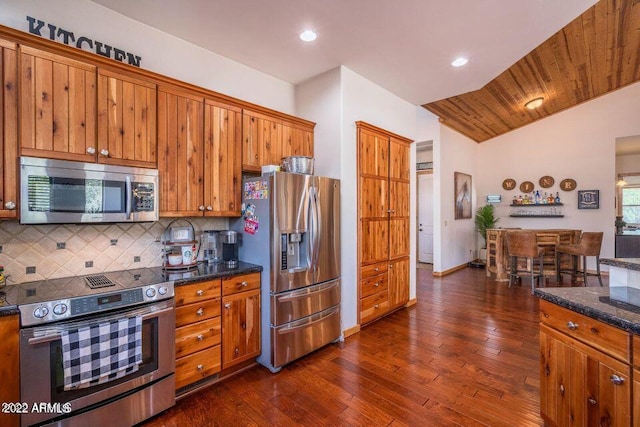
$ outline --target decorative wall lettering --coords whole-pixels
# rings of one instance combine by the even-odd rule
[[[502,184],[504,190],[511,190],[515,189],[516,185],[516,181],[513,179],[512,179],[508,178],[510,179],[505,179]]]
[[[100,41],[94,40],[84,36],[77,37],[73,32],[67,30],[45,22],[39,19],[28,16],[26,18],[29,24],[29,33],[58,42],[84,50],[91,51],[97,54],[120,62],[124,62],[140,68],[141,57],[109,45]]]

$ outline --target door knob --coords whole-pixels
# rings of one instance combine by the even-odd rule
[[[424,229],[420,228],[419,231],[422,232],[423,230]]]

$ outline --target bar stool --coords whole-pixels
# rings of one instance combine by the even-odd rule
[[[580,238],[579,243],[567,245],[558,245],[556,248],[556,277],[559,284],[562,279],[561,274],[572,274],[572,278],[579,274],[583,275],[584,286],[587,286],[587,276],[594,276],[598,277],[600,286],[603,286],[600,269],[599,258],[603,236],[603,232],[583,232]],[[571,270],[561,270],[561,264],[560,259],[562,254],[567,254],[571,256],[572,260],[572,266]],[[586,256],[595,256],[597,273],[587,273],[586,262]],[[577,269],[578,259],[581,255],[582,259],[582,270]]]
[[[537,278],[540,284],[540,278],[544,278],[543,267],[543,259],[544,249],[538,246],[537,241],[536,233],[529,231],[516,232],[507,232],[506,238],[507,250],[511,265],[509,276],[509,288],[512,285],[514,278],[518,277],[520,273],[528,273],[531,277],[531,289],[532,295],[535,288],[535,281]],[[518,269],[518,258],[526,258],[526,269]],[[538,274],[534,269],[536,260],[538,261],[540,270]]]

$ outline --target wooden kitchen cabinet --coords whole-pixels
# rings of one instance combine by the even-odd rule
[[[205,165],[204,154],[204,98],[195,93],[180,90],[171,87],[161,86],[158,90],[158,131],[159,207],[160,216],[175,217],[181,217],[202,216],[204,211],[204,169]]]
[[[283,157],[292,156],[314,156],[314,123],[305,121],[301,119],[297,123],[274,116],[245,109],[242,112],[242,170],[252,172],[261,172],[261,166],[270,164],[281,165]]]
[[[222,280],[223,295],[222,306],[222,367],[225,369],[256,357],[261,353],[260,311],[261,300],[260,295],[260,273],[252,273],[252,274],[230,277]]]
[[[630,350],[630,333],[545,301],[540,301],[541,401],[541,414],[546,423],[552,426],[577,425],[596,425],[629,426],[631,422],[631,390],[632,386]]]
[[[20,49],[20,149],[21,155],[58,159],[95,162],[98,149],[96,135],[96,67],[90,64],[23,45]]]
[[[0,378],[2,378],[2,386],[0,386],[0,403],[20,402],[19,365],[19,314],[12,315],[0,316],[0,342],[2,342],[2,346],[0,346]],[[20,416],[15,414],[0,412],[0,425],[8,427],[16,427],[20,425]]]
[[[220,309],[221,299],[221,281],[218,279],[175,287],[176,325],[176,335],[175,339],[176,353],[176,390],[180,390],[193,384],[219,373],[221,369],[221,343],[222,337]]]
[[[242,158],[242,110],[234,106],[207,99],[205,103],[205,109],[204,132],[205,136],[204,163],[204,188],[205,216],[222,216],[229,217],[240,216],[241,212]]]
[[[0,105],[2,109],[0,117],[0,219],[17,219],[18,205],[18,126],[18,118],[17,55],[15,43],[0,39],[0,78],[2,82],[2,88],[0,92]]]
[[[152,168],[157,168],[157,148],[156,125],[157,115],[156,84],[118,72],[114,72],[99,68],[97,86],[98,112],[98,146],[97,155],[100,163]]]
[[[359,309],[361,324],[374,320],[406,304],[409,299],[409,196],[409,154],[411,141],[362,122],[357,122],[358,131],[359,217],[359,248],[358,252],[360,268]],[[371,290],[371,282],[376,289]]]

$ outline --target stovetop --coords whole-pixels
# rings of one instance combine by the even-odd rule
[[[29,304],[53,301],[86,296],[104,294],[122,290],[153,285],[167,281],[161,267],[155,268],[146,268],[100,273],[88,276],[104,275],[113,282],[114,286],[91,289],[87,284],[84,276],[69,277],[22,283],[11,286],[11,291],[15,293],[13,299],[18,306]]]
[[[11,299],[15,301],[19,309],[22,327],[61,321],[84,316],[100,314],[109,311],[163,300],[174,297],[174,282],[167,279],[161,268],[143,268],[139,269],[108,272],[92,275],[53,279],[18,284],[11,287]],[[89,280],[94,284],[109,286],[92,288],[86,279],[90,278],[98,280]]]

